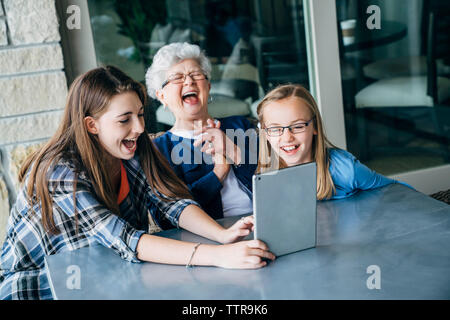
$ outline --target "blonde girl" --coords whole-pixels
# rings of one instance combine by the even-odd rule
[[[108,66],[92,70],[78,77],[71,86],[62,120],[58,130],[45,146],[29,157],[20,172],[21,189],[9,218],[6,237],[0,257],[0,299],[53,299],[44,262],[45,256],[97,244],[110,248],[124,259],[133,262],[147,261],[172,264],[208,265],[229,268],[259,268],[266,264],[263,258],[275,259],[265,244],[256,240],[232,243],[248,235],[253,225],[252,216],[241,219],[228,229],[222,227],[206,214],[193,199],[186,186],[173,172],[165,159],[154,146],[144,128],[143,111],[147,99],[144,87],[116,68]],[[204,245],[164,238],[148,234],[149,224],[153,224],[162,229],[172,226],[180,227],[226,245]]]
[[[315,161],[317,166],[317,200],[346,198],[361,190],[367,190],[398,182],[381,175],[370,169],[361,163],[350,153],[334,146],[325,135],[320,112],[314,99],[308,91],[300,85],[294,84],[288,84],[277,87],[268,93],[258,105],[257,110],[260,128],[259,157],[257,171],[259,173],[280,169],[304,163]]]

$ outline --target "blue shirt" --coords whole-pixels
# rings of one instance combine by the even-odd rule
[[[221,195],[222,184],[213,171],[214,165],[210,156],[200,151],[201,147],[194,147],[193,144],[195,140],[176,136],[169,131],[154,140],[154,142],[160,151],[168,160],[171,166],[179,178],[185,182],[193,195],[195,200],[199,203],[205,212],[215,219],[223,218],[223,211]],[[258,143],[258,138],[256,130],[245,117],[239,116],[232,116],[219,119],[221,123],[220,129],[225,132],[230,139],[240,148],[242,155],[242,164],[239,166],[231,166],[240,185],[251,193],[252,189],[252,177],[257,167]]]
[[[53,201],[53,217],[56,227],[60,230],[60,234],[49,234],[43,227],[39,205],[33,207],[35,214],[30,208],[26,191],[27,180],[19,193],[15,204],[12,208],[8,221],[6,238],[0,255],[0,299],[53,299],[51,292],[44,261],[45,256],[73,250],[94,244],[100,244],[111,249],[124,259],[133,262],[139,262],[136,256],[136,249],[139,239],[148,229],[149,220],[148,213],[152,215],[154,221],[162,228],[167,223],[178,227],[178,220],[185,207],[196,202],[189,200],[176,200],[163,201],[152,192],[136,155],[132,160],[123,161],[130,188],[129,194],[120,204],[120,217],[113,213],[97,200],[92,184],[83,171],[78,176],[75,190],[75,169],[71,161],[61,160],[51,169],[48,185]],[[77,213],[75,218],[73,197],[76,196]],[[164,199],[168,198],[160,194]]]
[[[367,190],[382,187],[394,183],[401,183],[411,188],[413,188],[405,183],[394,180],[377,173],[363,164],[350,153],[341,149],[328,149],[330,162],[329,169],[336,191],[330,199],[340,199],[348,197],[360,190]]]

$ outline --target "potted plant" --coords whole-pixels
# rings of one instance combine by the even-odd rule
[[[131,59],[139,63],[142,62],[145,68],[149,67],[152,61],[150,54],[150,47],[149,43],[153,29],[157,23],[165,24],[167,15],[166,11],[165,0],[130,0],[126,1],[122,0],[114,0],[114,8],[121,21],[119,25],[119,33],[131,39],[134,45],[135,49]]]

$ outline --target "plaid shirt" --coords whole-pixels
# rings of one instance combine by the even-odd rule
[[[69,161],[61,160],[53,167],[49,179],[49,191],[53,196],[53,218],[56,226],[61,232],[55,236],[46,232],[41,221],[41,213],[38,205],[33,206],[35,213],[31,213],[25,188],[22,188],[12,209],[8,220],[7,233],[0,257],[0,299],[53,299],[43,257],[61,252],[74,250],[97,243],[112,249],[124,259],[133,262],[139,262],[136,256],[136,249],[140,236],[149,230],[149,215],[162,228],[170,224],[178,227],[179,216],[186,206],[197,203],[191,200],[173,200],[166,202],[157,197],[148,184],[137,157],[124,162],[130,187],[130,191],[127,197],[120,205],[120,217],[110,211],[96,199],[92,184],[82,171],[78,176],[75,193],[77,210],[77,217],[74,216],[74,193],[75,168]]]

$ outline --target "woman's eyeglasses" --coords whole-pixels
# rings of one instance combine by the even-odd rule
[[[185,80],[188,75],[193,81],[198,81],[206,79],[208,79],[206,75],[201,72],[197,71],[186,74],[179,73],[171,75],[167,80],[163,82],[161,88],[163,88],[169,83],[176,84],[180,84],[184,83]]]
[[[305,131],[307,127],[314,118],[314,117],[309,120],[309,121],[302,123],[298,123],[288,126],[276,126],[264,128],[268,136],[273,137],[278,137],[284,134],[284,129],[288,129],[291,133],[295,134],[304,132]]]

